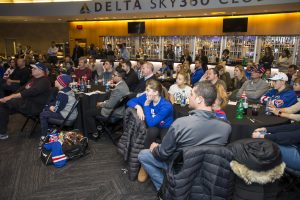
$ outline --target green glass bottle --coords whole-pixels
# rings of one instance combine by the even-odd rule
[[[243,105],[243,100],[240,100],[238,104],[237,103],[236,112],[236,119],[240,120],[243,119],[243,114],[244,110]]]

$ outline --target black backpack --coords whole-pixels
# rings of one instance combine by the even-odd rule
[[[63,134],[64,140],[62,147],[63,152],[66,156],[68,160],[71,160],[82,157],[88,154],[88,138],[84,137],[80,131],[75,130],[73,131],[62,131],[61,134]],[[44,144],[49,142],[49,140],[50,136],[48,135],[45,137],[41,137],[39,147],[41,149],[40,154],[40,158],[45,165],[51,165],[53,164],[52,159],[52,152],[47,150],[44,148]],[[54,131],[51,132],[55,132],[55,129]]]

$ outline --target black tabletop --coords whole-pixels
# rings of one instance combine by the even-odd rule
[[[80,130],[83,131],[86,136],[87,136],[86,125],[85,116],[87,111],[91,109],[97,109],[96,107],[96,103],[98,102],[102,102],[108,99],[110,94],[110,92],[105,92],[107,93],[100,94],[98,93],[90,95],[86,95],[85,93],[80,93],[76,94],[79,95],[80,99],[78,109],[78,116],[76,121],[75,128]],[[91,91],[97,91],[95,90],[104,91],[105,89],[105,87],[101,85],[101,86],[94,85],[93,87],[92,85]]]
[[[236,119],[236,106],[230,105],[228,105],[224,110],[227,116],[228,121],[230,122],[232,127],[232,131],[230,141],[234,141],[239,139],[252,137],[251,136],[252,132],[257,128],[262,127],[267,127],[279,125],[289,123],[289,119],[285,118],[272,115],[266,115],[265,116],[264,107],[259,108],[258,116],[252,116],[251,112],[251,108],[248,109],[247,115],[243,115],[243,119]],[[174,117],[175,119],[180,117],[187,116],[190,109],[189,110],[188,106],[182,107],[179,105],[175,105],[173,106],[174,110]]]

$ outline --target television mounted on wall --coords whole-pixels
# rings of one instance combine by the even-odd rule
[[[145,33],[145,22],[128,22],[128,33],[131,34],[141,34]]]
[[[223,32],[247,32],[248,24],[248,18],[224,18],[223,21]]]

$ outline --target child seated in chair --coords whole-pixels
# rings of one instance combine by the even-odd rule
[[[67,116],[71,110],[76,100],[75,95],[69,86],[72,80],[71,76],[64,74],[58,76],[55,82],[55,87],[59,90],[55,100],[54,102],[50,102],[50,104],[46,106],[42,112],[40,114],[40,119],[41,131],[42,135],[47,135],[48,125],[48,121],[50,118],[53,119],[61,120],[63,121]],[[75,120],[77,116],[77,110],[75,109],[69,117],[68,120]]]

